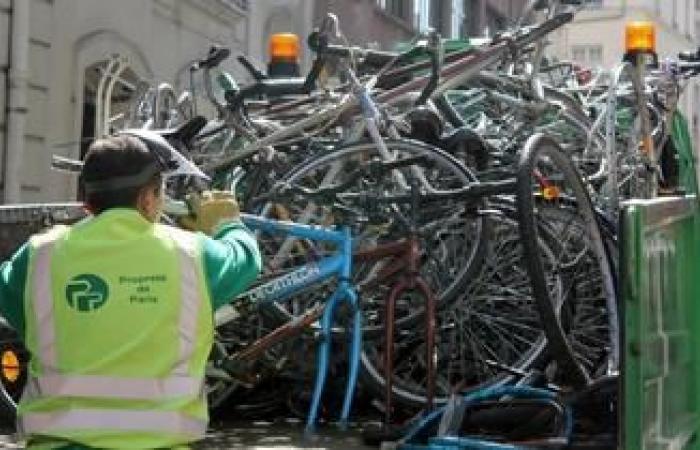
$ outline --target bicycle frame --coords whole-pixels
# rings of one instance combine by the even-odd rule
[[[321,318],[321,338],[318,348],[317,374],[311,406],[307,419],[307,431],[313,431],[318,415],[321,398],[328,373],[333,320],[338,306],[346,301],[353,311],[353,322],[351,336],[348,377],[340,420],[342,426],[346,425],[357,380],[361,347],[361,316],[357,294],[350,280],[352,259],[352,238],[348,227],[332,230],[321,227],[274,220],[242,213],[241,220],[251,229],[273,234],[303,238],[318,242],[331,242],[338,246],[337,254],[306,264],[289,273],[275,278],[240,295],[238,301],[250,301],[260,304],[283,301],[293,295],[317,283],[335,277],[338,281],[337,288],[325,304]],[[238,315],[233,306],[228,305],[219,309],[216,314],[216,325],[220,326]]]

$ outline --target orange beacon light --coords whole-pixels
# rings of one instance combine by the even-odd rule
[[[656,53],[656,34],[655,25],[649,21],[634,21],[626,24],[625,33],[625,49],[626,53]]]
[[[278,77],[292,77],[299,76],[299,66],[298,62],[300,50],[299,37],[292,33],[277,33],[270,36],[268,49],[270,58],[268,65],[268,75],[273,78]]]

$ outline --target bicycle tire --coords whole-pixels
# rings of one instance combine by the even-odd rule
[[[576,357],[593,379],[609,374],[616,368],[611,365],[610,348],[619,348],[619,324],[610,322],[608,316],[608,307],[604,305],[605,297],[599,288],[602,284],[602,278],[599,269],[593,265],[592,251],[574,268],[566,266],[562,273],[565,287],[561,312],[563,327],[571,343]],[[587,236],[586,232],[582,230],[584,222],[576,218],[577,210],[568,200],[557,206],[553,206],[541,198],[537,198],[541,228],[549,228],[549,233],[559,237],[554,243],[555,251],[572,254],[571,248],[581,247],[582,240],[572,242],[571,235]],[[618,259],[616,242],[602,223],[603,219],[600,214],[596,212],[611,271],[612,283],[615,289],[614,298],[619,298],[617,287],[617,273]],[[609,342],[611,345],[599,345],[595,342]]]
[[[484,253],[487,229],[482,218],[470,215],[464,210],[450,210],[451,218],[460,224],[455,227],[465,245],[459,247],[452,242],[454,248],[460,247],[460,267],[450,267],[447,273],[435,273],[424,275],[431,282],[439,275],[450,279],[445,289],[439,290],[438,304],[449,301],[454,298],[461,288],[477,269]],[[452,183],[452,188],[477,180],[474,175],[456,159],[439,148],[417,141],[402,139],[386,141],[389,151],[401,156],[425,156],[427,162],[425,167],[435,171],[431,176],[443,178],[434,181],[443,184]],[[374,143],[363,142],[346,145],[328,153],[317,155],[291,171],[285,182],[304,185],[303,181],[321,174],[332,164],[339,162],[343,166],[348,165],[353,161],[376,157],[380,157],[379,151]],[[363,324],[364,334],[383,334],[383,325],[377,322],[379,315],[377,309],[371,310],[372,303],[368,298],[368,293],[363,292],[363,314],[366,319]],[[402,317],[397,307],[397,328],[416,322],[422,314],[422,307],[418,307]],[[283,305],[275,304],[271,309],[280,321],[290,321],[293,315]],[[354,224],[353,237],[363,236],[368,240],[377,238],[369,228],[360,224]],[[439,233],[434,233],[432,239],[440,239]],[[313,219],[303,219],[301,223],[309,223]],[[356,265],[354,272],[356,276],[359,270]],[[437,219],[431,216],[430,220],[434,223]],[[293,215],[290,220],[298,220]],[[383,304],[383,297],[378,303]]]
[[[543,221],[538,209],[538,195],[532,176],[542,177],[540,162],[558,170],[556,177],[549,178],[561,184],[566,181],[566,188],[560,192],[550,190],[548,195],[561,196],[563,192],[570,198],[569,202],[574,205],[589,244],[585,253],[592,252],[591,258],[600,274],[609,328],[609,341],[603,345],[610,345],[609,358],[609,371],[617,371],[619,350],[617,305],[615,281],[606,247],[601,234],[597,216],[586,189],[571,160],[564,154],[555,140],[543,134],[536,134],[529,138],[519,158],[517,177],[517,208],[524,254],[528,262],[527,267],[538,310],[547,339],[551,355],[562,369],[564,376],[572,385],[581,387],[589,384],[596,374],[586,369],[576,357],[569,338],[562,324],[561,311],[553,300],[547,287],[547,274],[536,248],[537,237],[542,233]],[[560,184],[555,187],[560,190]]]

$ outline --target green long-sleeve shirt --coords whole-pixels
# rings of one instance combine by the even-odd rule
[[[230,302],[248,286],[257,276],[261,269],[261,256],[255,238],[241,222],[233,222],[220,228],[214,237],[200,236],[203,241],[203,264],[208,291],[214,310]],[[12,257],[0,266],[0,314],[23,338],[25,329],[24,302],[24,294],[28,270],[29,254],[29,245],[25,243]],[[139,215],[136,220],[144,220],[137,211],[130,209],[129,214]],[[77,449],[86,447],[69,445],[61,449]],[[120,214],[125,214],[121,209]],[[135,219],[133,215],[130,220]]]

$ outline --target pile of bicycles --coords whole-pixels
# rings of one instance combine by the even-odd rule
[[[233,189],[245,211],[243,221],[257,234],[264,257],[264,273],[256,285],[216,313],[216,340],[207,370],[207,386],[211,407],[240,417],[309,412],[307,422],[311,430],[319,418],[348,420],[354,397],[363,405],[363,415],[382,413],[385,425],[402,421],[421,411],[454,411],[455,397],[520,400],[527,407],[563,413],[557,402],[580,403],[582,392],[599,400],[569,426],[551,427],[568,442],[576,432],[615,436],[616,382],[620,364],[620,318],[617,294],[617,214],[621,200],[667,192],[695,192],[694,164],[677,104],[685,79],[698,74],[700,56],[693,51],[635,78],[629,64],[584,79],[575,65],[545,58],[546,37],[572,20],[576,1],[529,1],[521,21],[486,44],[444,53],[439,35],[422,34],[401,54],[352,47],[343,39],[337,19],[331,14],[307,39],[316,59],[306,77],[269,78],[241,55],[238,59],[254,81],[243,87],[217,66],[230,55],[226,48],[214,47],[190,68],[192,80],[200,76],[209,105],[197,104],[194,85],[180,96],[167,83],[146,91],[135,101],[125,126],[158,129],[212,179],[209,184],[181,177],[168,180],[169,217],[189,213],[181,200],[187,193],[205,188]],[[538,416],[522,406],[522,422]],[[646,135],[658,152],[643,152]],[[57,159],[56,166],[65,169],[71,162]],[[539,388],[555,393],[553,397],[537,394]]]

